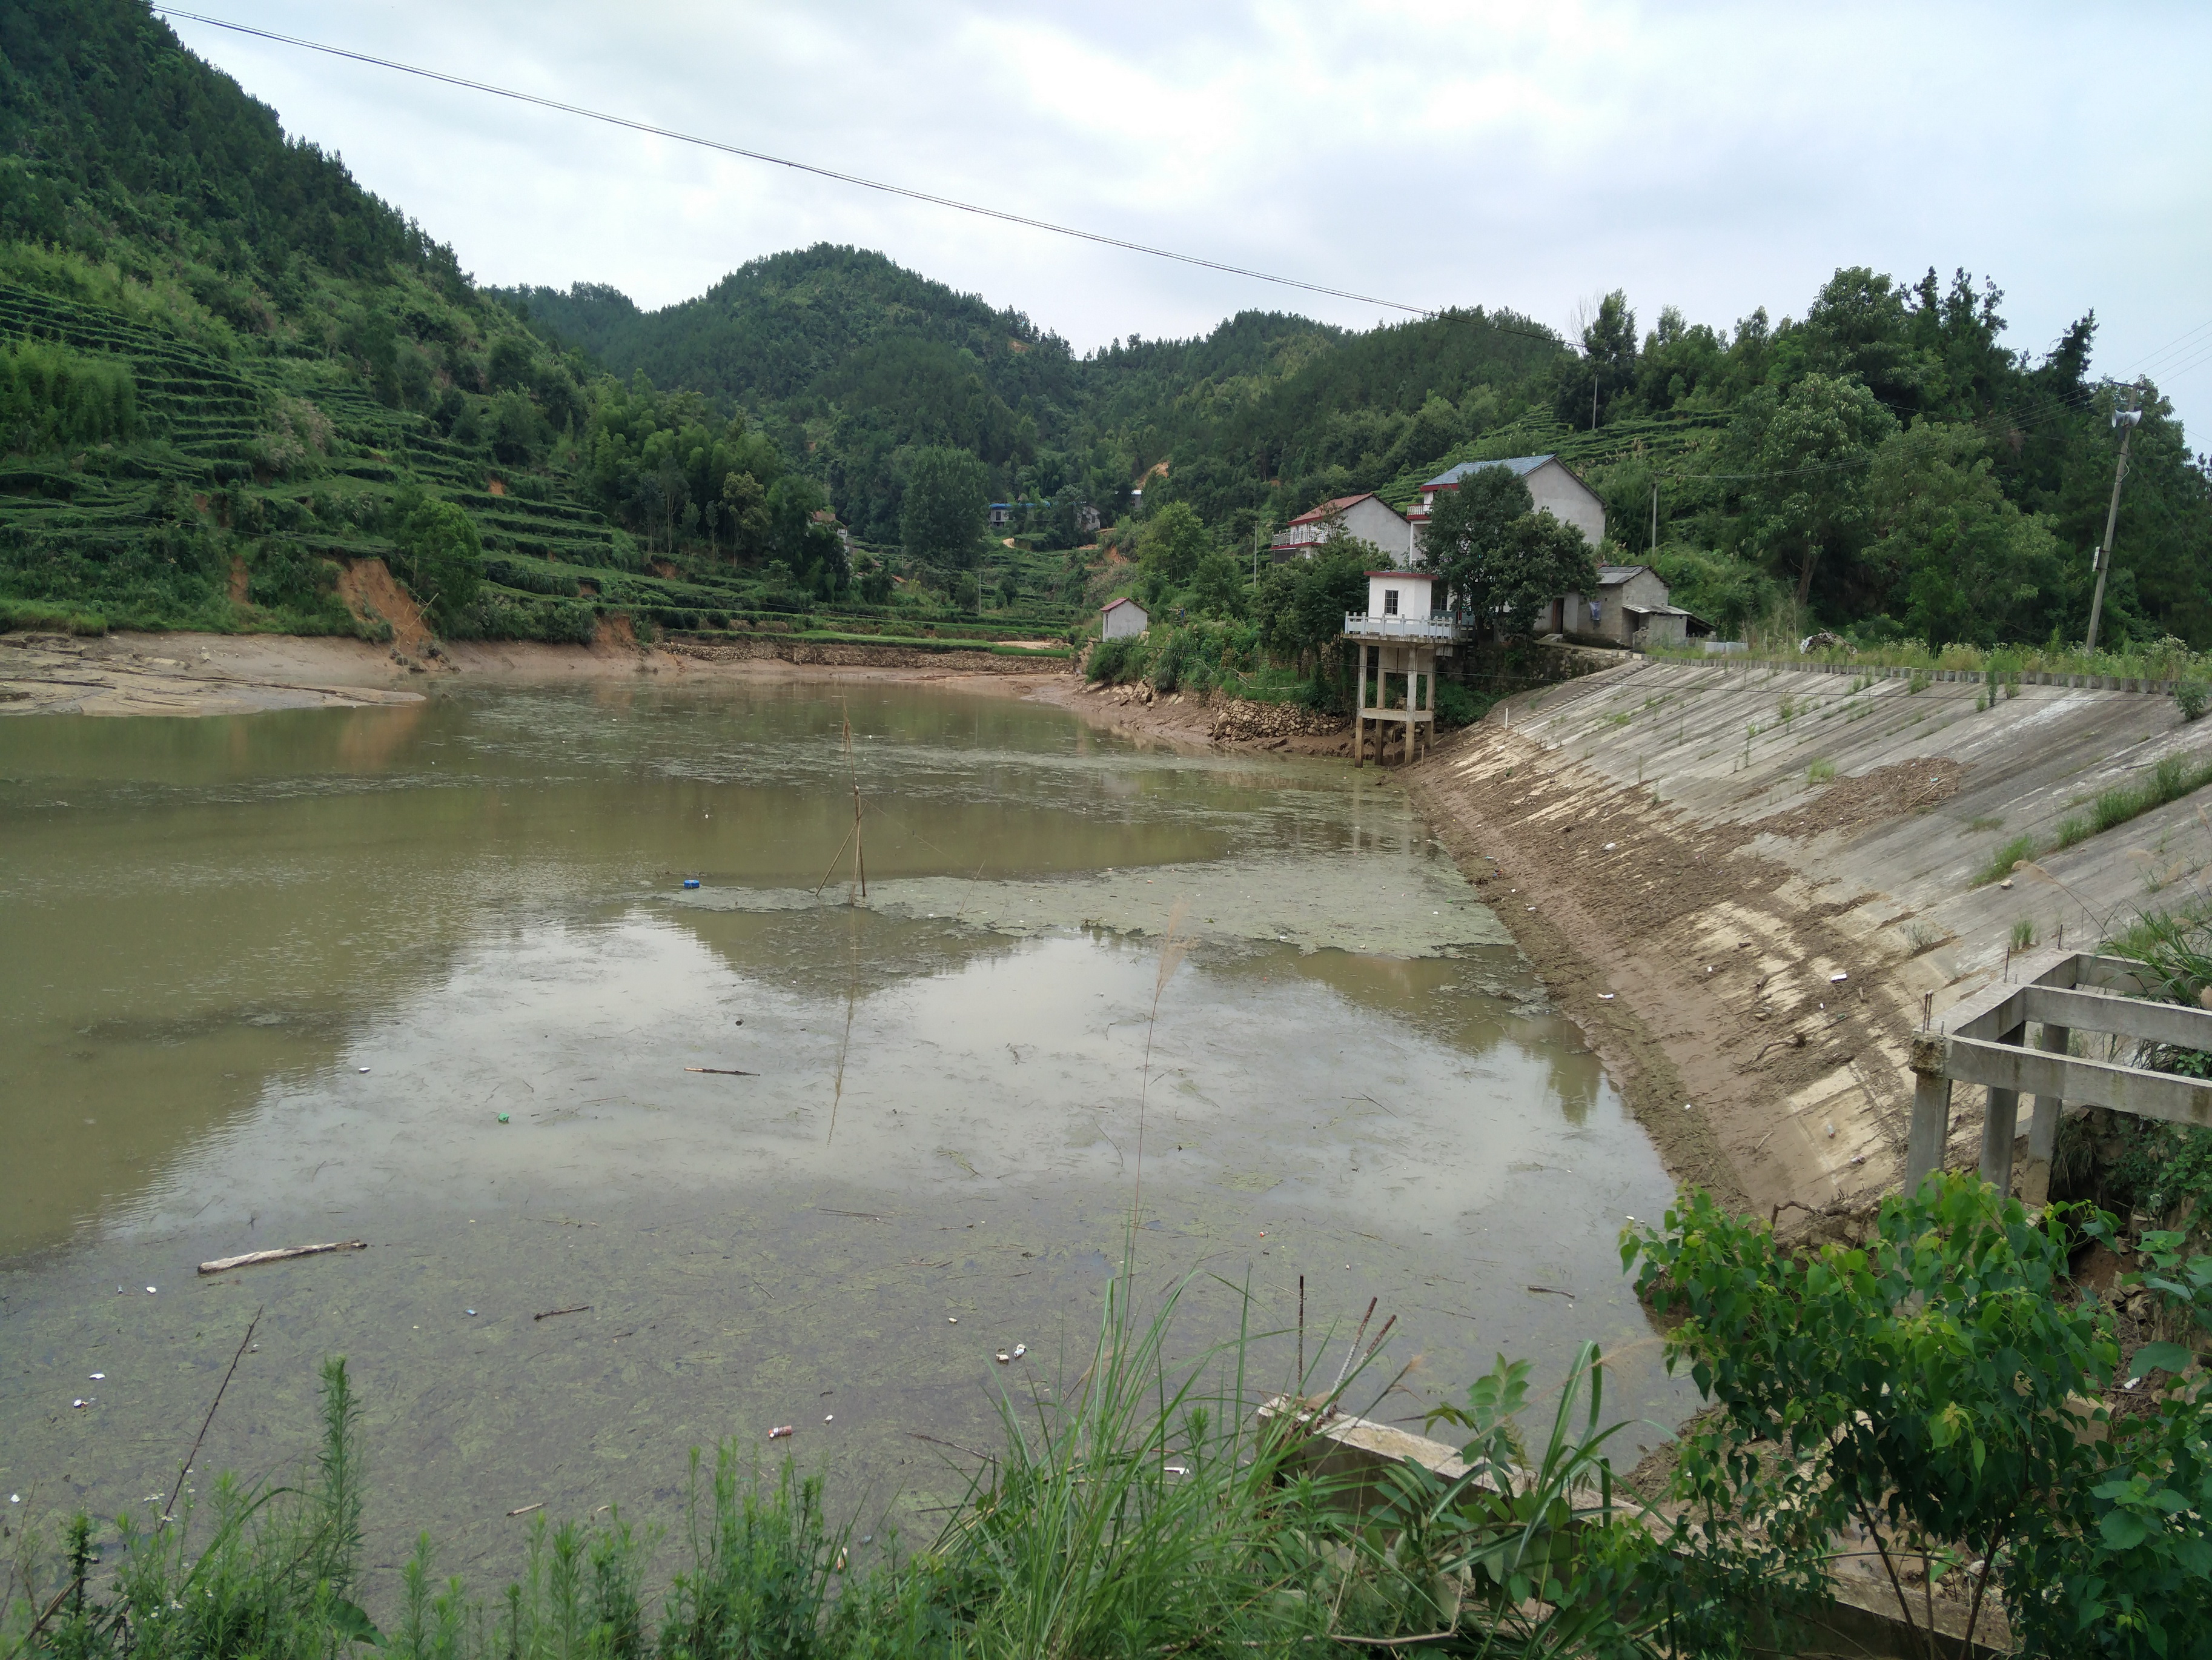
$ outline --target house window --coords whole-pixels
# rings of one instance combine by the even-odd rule
[[[1386,589],[1383,593],[1384,607],[1384,615],[1394,616],[1399,614],[1399,592],[1395,589]]]

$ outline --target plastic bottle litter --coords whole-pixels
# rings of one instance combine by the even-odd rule
[[[700,879],[684,879],[682,885],[685,890],[696,890],[700,888],[702,885]]]
[[[775,1439],[792,1436],[794,1432],[794,1426],[773,1426],[769,1433],[768,1438],[772,1441]]]
[[[89,1375],[90,1381],[105,1381],[105,1372],[95,1372]]]
[[[1026,1347],[1025,1344],[1018,1343],[1012,1351],[1013,1358],[1018,1359],[1026,1354]]]

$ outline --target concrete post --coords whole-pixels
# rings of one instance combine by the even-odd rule
[[[1904,1187],[1908,1195],[1917,1192],[1924,1177],[1942,1167],[1948,1133],[1951,1081],[1938,1073],[1917,1073]]]
[[[2004,1193],[2009,1191],[2014,1141],[2017,1132],[2018,1093],[2015,1090],[1989,1087],[1979,1171],[1984,1180]],[[2001,1035],[1997,1042],[2017,1045],[2023,1041],[2024,1025]]]
[[[2060,1098],[2039,1094],[2033,1097],[2027,1161],[2021,1182],[2021,1196],[2027,1204],[2038,1207],[2048,1202],[2051,1167],[2063,1103]],[[2045,1024],[2039,1027],[2036,1047],[2046,1052],[2065,1054],[2070,1042],[2070,1030],[2065,1027]]]

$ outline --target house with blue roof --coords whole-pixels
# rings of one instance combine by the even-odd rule
[[[1600,497],[1553,454],[1459,463],[1422,484],[1420,503],[1407,513],[1417,538],[1440,492],[1455,490],[1469,474],[1488,467],[1504,467],[1521,477],[1528,489],[1535,508],[1579,527],[1594,550],[1602,543],[1606,530],[1605,508]]]

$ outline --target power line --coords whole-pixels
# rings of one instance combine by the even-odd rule
[[[1282,276],[1047,221],[686,133],[557,100],[156,3],[150,9],[158,14],[517,101],[744,159],[770,164],[842,183],[1033,229],[1307,292],[1377,306],[1430,319],[1443,314],[1441,310]],[[1524,333],[1557,344],[1556,336],[1492,325],[1505,332]]]

